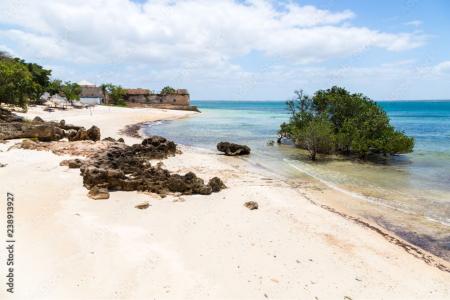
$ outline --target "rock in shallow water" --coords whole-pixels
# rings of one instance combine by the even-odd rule
[[[244,145],[242,145],[226,142],[221,142],[217,144],[217,150],[225,153],[225,155],[230,156],[246,155],[250,154],[251,150],[248,146]]]

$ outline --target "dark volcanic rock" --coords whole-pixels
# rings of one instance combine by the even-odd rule
[[[258,203],[254,201],[251,201],[244,203],[244,206],[251,210],[259,209],[258,208]]]
[[[99,140],[100,136],[100,132],[98,128],[94,126],[89,130],[85,131],[82,127],[71,125],[67,125],[64,120],[57,122],[47,122],[38,116],[37,116],[31,121],[24,121],[24,119],[4,109],[0,109],[0,140],[27,138],[36,139],[44,142],[57,141],[67,136],[72,141],[77,136],[78,139],[76,140],[84,140],[89,139],[95,141]],[[78,136],[77,135],[81,128],[82,130]]]
[[[146,209],[151,205],[147,202],[143,202],[145,203],[141,203],[135,206],[135,208],[139,209],[143,210],[141,209]]]
[[[153,166],[149,163],[149,159],[162,159],[176,154],[176,146],[173,142],[161,137],[154,136],[144,140],[141,144],[137,144],[130,146],[120,142],[112,143],[106,152],[102,152],[87,160],[81,162],[80,171],[83,181],[84,186],[88,189],[97,189],[100,187],[109,190],[136,191],[148,191],[164,196],[171,192],[176,192],[187,195],[194,194],[198,194],[207,195],[221,190],[225,186],[221,180],[216,177],[210,180],[208,184],[204,183],[203,179],[197,177],[194,173],[190,172],[184,175],[172,174],[167,170],[162,168],[162,164],[159,163]],[[66,162],[63,164],[76,166],[78,162]]]
[[[171,192],[179,192],[185,194],[199,194],[208,195],[212,193],[212,189],[209,185],[205,185],[203,179],[197,177],[193,172],[189,172],[183,176],[176,174],[171,175],[168,179],[168,187]]]
[[[45,122],[43,119],[38,116],[36,116],[33,120],[33,122]]]
[[[212,192],[219,192],[221,190],[226,188],[225,184],[223,183],[221,179],[217,177],[214,177],[209,180],[208,185],[212,188]]]
[[[21,122],[24,120],[23,117],[18,116],[14,114],[8,110],[0,108],[0,122]]]
[[[60,122],[51,122],[53,123],[61,128],[65,130],[72,130],[77,131],[82,128],[84,127],[80,126],[76,126],[71,124],[66,124],[65,120],[61,120]]]
[[[83,165],[81,169],[81,173],[83,177],[83,183],[86,188],[91,189],[95,186],[99,184],[101,184],[108,183],[107,172],[107,170],[103,168],[99,168],[94,166],[85,166]]]
[[[65,135],[68,139],[69,141],[73,141],[74,138],[77,134],[77,130],[73,129],[69,129],[64,131]]]
[[[250,154],[251,149],[247,146],[246,145],[242,145],[226,142],[221,142],[217,144],[217,150],[226,153],[224,154],[230,156],[245,155]]]
[[[100,129],[96,126],[95,125],[88,129],[87,132],[87,136],[88,140],[97,141],[99,141],[101,137],[100,133]]]
[[[166,153],[173,155],[175,154],[176,150],[176,145],[174,142],[170,141],[163,137],[159,136],[150,136],[142,141],[142,145],[145,146],[153,146],[156,151]]]
[[[104,141],[116,142],[117,141],[113,138],[111,137],[107,137],[101,140]]]
[[[68,130],[67,137],[69,141],[74,141],[87,140],[87,132],[85,128],[83,127],[76,131],[72,130]]]
[[[100,130],[97,126],[93,126],[87,130],[83,127],[79,128],[74,134],[74,129],[70,129],[66,131],[67,136],[70,142],[71,141],[77,141],[86,140],[99,141],[100,139]]]
[[[88,196],[93,199],[96,200],[102,200],[109,199],[110,196],[107,188],[95,186],[89,191]]]
[[[34,138],[40,141],[55,141],[59,140],[65,136],[64,130],[50,123],[46,123],[18,122],[11,122],[9,123],[0,123],[0,140],[4,139]]]
[[[82,165],[83,161],[79,159],[67,159],[69,160],[64,160],[60,162],[60,166],[68,166],[70,168],[80,168]]]
[[[141,144],[144,145],[152,145],[157,146],[163,143],[166,143],[167,141],[167,139],[163,137],[159,136],[151,136],[149,137],[144,139]]]
[[[159,136],[150,136],[142,141],[141,145],[133,145],[132,147],[138,152],[143,151],[140,149],[145,149],[146,152],[152,153],[152,158],[165,158],[169,155],[176,155],[176,144],[172,141],[170,141],[163,137]]]

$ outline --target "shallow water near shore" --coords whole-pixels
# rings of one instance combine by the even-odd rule
[[[450,261],[450,101],[400,101],[378,102],[386,111],[395,127],[416,138],[416,147],[412,154],[396,156],[376,163],[347,160],[337,157],[332,158],[326,157],[315,163],[310,162],[305,152],[288,145],[271,146],[266,143],[277,138],[277,131],[281,123],[289,118],[283,101],[260,102],[238,101],[192,101],[203,112],[190,118],[174,121],[164,121],[147,124],[143,131],[149,135],[155,134],[165,136],[181,144],[213,150],[219,141],[230,141],[249,145],[252,149],[252,154],[247,159],[250,163],[272,171],[291,180],[303,180],[312,177],[328,187],[351,196],[344,200],[334,200],[351,211],[373,221],[396,233],[409,241],[434,253]]]

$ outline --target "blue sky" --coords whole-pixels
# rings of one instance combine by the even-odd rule
[[[75,81],[86,80],[98,84],[110,82],[127,87],[140,87],[158,90],[167,85],[190,89],[192,99],[255,100],[283,100],[289,98],[294,90],[301,88],[309,93],[335,85],[343,86],[355,92],[362,92],[375,99],[450,99],[450,1],[399,0],[395,1],[352,1],[348,0],[288,1],[253,0],[246,1],[218,0],[213,1],[199,0],[174,1],[170,0],[137,1],[123,0],[70,0],[51,1],[13,0],[0,2],[0,48],[27,60],[37,62],[52,69],[54,78]]]

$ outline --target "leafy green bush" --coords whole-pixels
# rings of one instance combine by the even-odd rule
[[[5,52],[0,52],[0,102],[6,103],[19,106],[26,108],[29,102],[39,100],[42,95],[48,88],[50,81],[51,70],[48,70],[37,64],[33,63],[27,63],[23,60],[18,58],[14,58]]]
[[[389,119],[385,112],[373,101],[361,94],[351,94],[343,88],[335,87],[330,89],[317,91],[312,98],[304,95],[301,91],[296,91],[297,99],[286,102],[291,115],[289,123],[283,123],[279,131],[280,136],[292,139],[296,145],[309,151],[314,161],[317,153],[337,153],[347,155],[356,155],[362,158],[366,158],[371,154],[377,154],[388,155],[412,152],[414,145],[414,139],[397,130],[389,123]]]
[[[163,88],[160,93],[161,95],[165,95],[172,94],[176,93],[176,90],[173,88],[169,86],[167,86]]]
[[[296,141],[302,145],[305,149],[309,151],[312,160],[316,160],[317,153],[331,153],[333,150],[335,137],[333,131],[332,123],[327,119],[325,115],[322,115],[317,117],[312,118],[301,130],[295,130],[295,135]]]
[[[19,62],[13,59],[5,58],[7,59],[0,59],[0,102],[1,102],[26,108],[29,101],[33,94],[34,86],[32,75],[26,66]]]
[[[122,87],[118,85],[114,85],[110,83],[106,83],[108,84],[103,84],[102,83],[101,88],[105,97],[109,99],[111,104],[117,106],[125,106],[127,105],[125,100],[126,90],[122,88]]]
[[[69,102],[73,103],[73,101],[78,100],[76,101],[80,100],[80,96],[82,91],[81,87],[76,83],[73,83],[69,81],[66,81],[61,87],[61,91],[67,99]]]
[[[63,84],[61,80],[58,80],[57,79],[50,81],[50,82],[47,89],[48,93],[52,96],[56,94],[62,93],[62,88]]]

